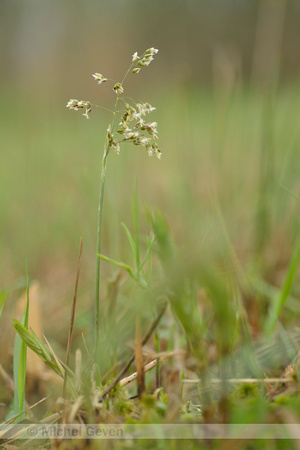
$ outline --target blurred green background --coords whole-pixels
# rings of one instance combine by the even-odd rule
[[[90,121],[64,107],[70,98],[83,99],[110,108],[116,97],[109,84],[98,86],[90,76],[97,71],[117,81],[122,78],[135,51],[141,52],[152,46],[160,50],[154,62],[137,76],[128,77],[125,87],[126,94],[138,101],[147,101],[158,108],[150,118],[158,122],[162,160],[150,158],[139,148],[124,147],[119,157],[112,153],[109,161],[104,214],[103,252],[116,259],[123,258],[129,248],[120,224],[123,220],[131,227],[131,205],[134,180],[137,176],[140,204],[163,210],[176,241],[191,253],[206,243],[212,252],[224,240],[224,228],[245,267],[256,256],[263,257],[266,273],[279,273],[289,259],[298,223],[299,203],[282,186],[299,193],[299,143],[300,91],[299,80],[300,0],[145,0],[75,1],[0,0],[1,73],[0,136],[1,155],[0,184],[1,287],[5,287],[25,273],[25,259],[27,255],[30,275],[48,286],[73,286],[80,237],[83,237],[82,281],[93,289],[99,175],[105,131],[111,116],[102,110],[94,110]],[[217,220],[216,205],[220,208],[224,222]],[[111,267],[104,266],[104,276],[111,272]]]

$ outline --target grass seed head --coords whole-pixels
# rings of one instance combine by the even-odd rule
[[[137,52],[135,52],[132,56],[132,63],[134,63],[138,61],[140,59]]]
[[[119,82],[115,84],[113,88],[113,90],[117,93],[115,94],[121,95],[124,91],[124,89],[121,83]]]
[[[118,155],[120,152],[120,143],[126,141],[130,141],[135,145],[145,147],[149,156],[156,155],[160,160],[161,156],[161,152],[154,140],[158,139],[157,122],[150,122],[146,123],[143,117],[157,109],[149,103],[134,103],[134,106],[124,101],[125,110],[119,123],[120,127],[116,131],[123,136],[118,142],[113,136],[114,120],[107,130],[107,139],[108,149],[114,150]],[[144,52],[140,57],[136,51],[132,56],[131,64],[122,82],[116,82],[113,89],[119,97],[124,93],[123,83],[128,73],[131,71],[137,75],[143,66],[147,66],[151,63],[158,51],[159,50],[152,47]],[[90,120],[90,114],[92,110],[92,106],[90,102],[84,100],[70,99],[66,106],[71,110],[72,109],[76,111],[80,109],[85,109],[83,116]],[[100,73],[97,72],[92,75],[99,85],[109,80]],[[134,126],[128,126],[131,121],[136,121]],[[117,112],[115,108],[114,116]]]
[[[103,76],[103,75],[99,73],[96,73],[92,75],[94,78],[98,83],[99,84],[106,82],[108,79]]]

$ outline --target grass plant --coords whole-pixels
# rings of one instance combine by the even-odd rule
[[[63,219],[69,224],[67,208],[64,201],[70,180],[78,201],[78,228],[72,227],[65,238],[66,248],[73,245],[78,233],[86,235],[85,253],[91,251],[96,182],[99,154],[91,150],[87,173],[79,156],[81,139],[92,149],[96,147],[100,129],[106,137],[100,170],[97,223],[96,276],[92,280],[90,259],[82,259],[80,284],[78,262],[75,291],[70,283],[71,300],[68,305],[56,290],[54,295],[45,293],[50,300],[45,306],[45,343],[28,324],[30,294],[28,278],[25,316],[19,321],[13,320],[16,334],[14,374],[15,386],[1,391],[2,403],[7,405],[3,414],[0,435],[14,422],[23,421],[68,424],[98,424],[120,423],[130,429],[131,424],[258,424],[299,422],[299,332],[297,325],[300,312],[299,303],[298,179],[297,152],[300,143],[297,120],[299,105],[293,102],[300,87],[279,90],[270,103],[248,87],[233,90],[218,103],[218,91],[185,90],[157,95],[163,98],[157,111],[164,148],[173,150],[158,164],[150,159],[145,170],[143,156],[122,150],[130,143],[160,157],[157,141],[157,123],[144,120],[153,109],[148,103],[136,102],[124,95],[125,81],[143,71],[157,51],[151,48],[139,57],[135,52],[122,82],[113,81],[114,107],[109,112],[85,100],[70,99],[67,108],[81,111],[87,120],[95,113],[113,115],[108,128],[101,124],[95,130],[92,121],[77,122],[66,115],[59,131],[53,155],[65,176],[58,191],[57,206],[62,222],[53,222],[46,252],[50,259]],[[38,403],[52,390],[51,397],[34,407],[36,401],[25,382],[27,347],[35,352],[49,370],[42,374],[48,377],[46,392],[39,396]],[[191,448],[295,448],[292,441],[275,441],[275,431],[269,440],[242,440],[243,434],[233,441],[184,440]],[[4,330],[6,309],[19,294],[21,283],[2,290],[0,296],[1,322]],[[164,440],[163,428],[158,428],[160,448],[180,448],[181,440]],[[0,374],[5,386],[13,386],[9,365],[0,365]],[[73,448],[79,441],[47,441],[50,447]],[[92,331],[87,303],[93,297],[94,327]],[[112,81],[95,72],[93,79],[102,86]],[[152,448],[158,441],[138,441],[140,448]],[[141,198],[146,198],[159,209],[141,207]],[[46,178],[48,163],[48,156],[39,162]],[[78,182],[68,170],[72,157]],[[132,208],[128,207],[128,191],[133,187]],[[20,177],[22,163],[15,161],[15,172]],[[41,185],[43,202],[52,202]],[[38,274],[40,260],[36,260],[34,272]],[[122,448],[122,441],[114,441],[115,448]],[[112,176],[106,176],[109,159]],[[40,388],[44,385],[41,378],[35,381]],[[33,195],[35,187],[29,184],[29,192]],[[69,154],[67,143],[70,139],[72,149]],[[127,440],[127,448],[137,441]],[[91,136],[85,129],[91,124]],[[182,95],[186,109],[179,102]],[[88,439],[88,445],[99,447]],[[110,157],[114,151],[120,158]],[[25,205],[32,214],[28,200]],[[84,185],[84,196],[79,194]]]
[[[112,112],[113,118],[107,129],[107,133],[105,141],[101,167],[98,212],[97,239],[96,249],[95,306],[95,343],[96,351],[98,350],[100,327],[100,264],[103,206],[108,156],[112,150],[119,154],[120,152],[120,144],[130,142],[137,146],[143,146],[147,151],[149,156],[155,154],[160,159],[161,153],[155,141],[158,137],[157,132],[157,122],[152,122],[146,123],[143,118],[147,114],[151,112],[155,109],[148,103],[137,103],[132,106],[122,97],[124,92],[124,84],[129,73],[138,74],[142,68],[149,66],[158,50],[154,48],[149,48],[139,57],[136,51],[132,56],[131,63],[122,80],[114,84],[113,89],[117,95],[114,107]],[[85,109],[84,116],[89,120],[93,105],[88,101],[79,101],[76,99],[71,99],[66,106],[70,109],[77,110]],[[118,109],[120,100],[123,100],[124,109],[121,116],[121,120],[116,131],[122,136],[119,140],[114,137],[117,114],[121,114]],[[102,84],[109,80],[99,73],[95,73],[93,76],[97,83]],[[138,238],[136,238],[136,258],[139,258],[139,245]],[[139,277],[140,263],[138,259],[136,261],[138,275]],[[129,123],[135,121],[134,125]],[[134,224],[138,227],[138,222]]]

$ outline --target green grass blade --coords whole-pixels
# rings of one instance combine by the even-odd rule
[[[128,272],[131,277],[135,280],[137,280],[136,274],[135,274],[131,268],[131,267],[126,264],[112,259],[102,254],[97,254],[97,256],[101,259],[105,261],[113,264],[123,269]]]
[[[0,317],[1,319],[2,312],[6,301],[10,293],[15,290],[26,287],[28,283],[24,282],[24,278],[22,278],[17,280],[14,283],[8,287],[4,289],[0,292]]]
[[[289,296],[294,278],[299,261],[300,253],[300,244],[299,240],[296,244],[294,252],[291,259],[290,264],[288,268],[285,280],[281,290],[277,298],[275,298],[274,303],[271,305],[269,315],[266,321],[265,328],[266,335],[269,336],[273,332],[278,318]]]
[[[156,237],[151,238],[153,239],[150,238],[148,243],[147,244],[147,250],[144,258],[141,263],[141,267],[142,269],[148,259],[149,262],[149,257],[151,257],[151,255],[155,241],[156,241]]]
[[[136,254],[136,246],[133,238],[129,230],[126,225],[122,222],[121,224],[125,231],[127,237],[130,244],[130,246],[134,254]]]
[[[166,272],[168,272],[172,263],[176,260],[175,255],[175,249],[174,244],[171,238],[170,233],[169,227],[165,218],[161,211],[157,210],[150,218],[154,234],[156,236],[157,246],[157,252]]]
[[[14,412],[20,416],[18,420],[22,420],[25,416],[25,392],[26,374],[27,352],[27,346],[23,339],[18,335],[16,335],[14,353],[14,381],[15,385],[14,398]],[[28,266],[26,261],[27,289],[27,297],[26,306],[23,314],[21,320],[23,322],[25,330],[28,330],[29,304],[29,285]]]
[[[23,410],[20,406],[20,395],[21,395],[18,388],[18,379],[20,362],[21,348],[22,341],[19,335],[17,334],[15,339],[14,350],[13,362],[14,382],[16,388],[14,392],[14,413],[20,417],[19,421],[20,420],[22,420],[23,416]],[[21,318],[22,322],[23,320],[23,315]]]
[[[3,290],[0,294],[0,319],[1,317],[4,305],[9,293],[9,290]]]
[[[133,221],[134,227],[135,247],[135,258],[137,273],[137,274],[139,278],[141,264],[140,266],[140,244],[139,225],[138,208],[137,187],[137,183],[135,182],[133,198]]]
[[[296,199],[299,201],[300,201],[300,197],[284,185],[282,183],[280,186],[283,188],[289,193]]]

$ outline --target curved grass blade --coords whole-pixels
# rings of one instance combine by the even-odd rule
[[[121,224],[124,229],[129,242],[131,248],[134,254],[136,254],[136,248],[134,240],[129,230],[125,224],[125,223],[122,222]]]
[[[289,193],[296,199],[299,201],[300,201],[300,197],[288,188],[283,184],[279,185],[283,188]]]
[[[22,420],[25,416],[25,389],[26,375],[27,353],[27,346],[25,341],[18,335],[16,335],[14,351],[14,359],[13,363],[14,369],[14,381],[15,385],[14,398],[14,412],[19,416],[18,420]],[[29,308],[29,283],[28,266],[26,260],[27,291],[27,295],[26,306],[21,319],[22,324],[23,328],[27,331],[28,330]]]
[[[2,313],[5,302],[8,296],[10,291],[7,289],[3,290],[0,294],[0,319],[2,314]]]
[[[270,312],[265,325],[265,332],[267,336],[270,336],[274,330],[276,323],[281,312],[289,296],[294,278],[299,261],[300,253],[300,241],[298,240],[288,268],[285,280],[281,290],[279,294],[275,299],[273,303],[270,308]]]
[[[121,268],[122,268],[129,273],[130,276],[135,280],[137,280],[137,276],[136,275],[131,268],[131,267],[126,264],[112,259],[102,254],[97,254],[97,256],[101,259],[105,261],[113,264]]]
[[[135,260],[136,264],[137,276],[139,278],[141,266],[140,259],[140,245],[139,224],[138,208],[137,187],[137,183],[135,179],[134,193],[133,196],[133,222],[134,226],[135,242]]]
[[[155,235],[149,242],[147,245],[147,250],[144,258],[141,263],[141,267],[142,269],[151,254],[153,249],[154,244],[156,240],[156,239]]]
[[[26,282],[24,278],[20,278],[22,279],[18,279],[9,286],[1,291],[0,294],[0,317],[1,319],[2,312],[6,301],[11,292],[18,289],[22,288],[22,289],[27,286],[27,280]]]

